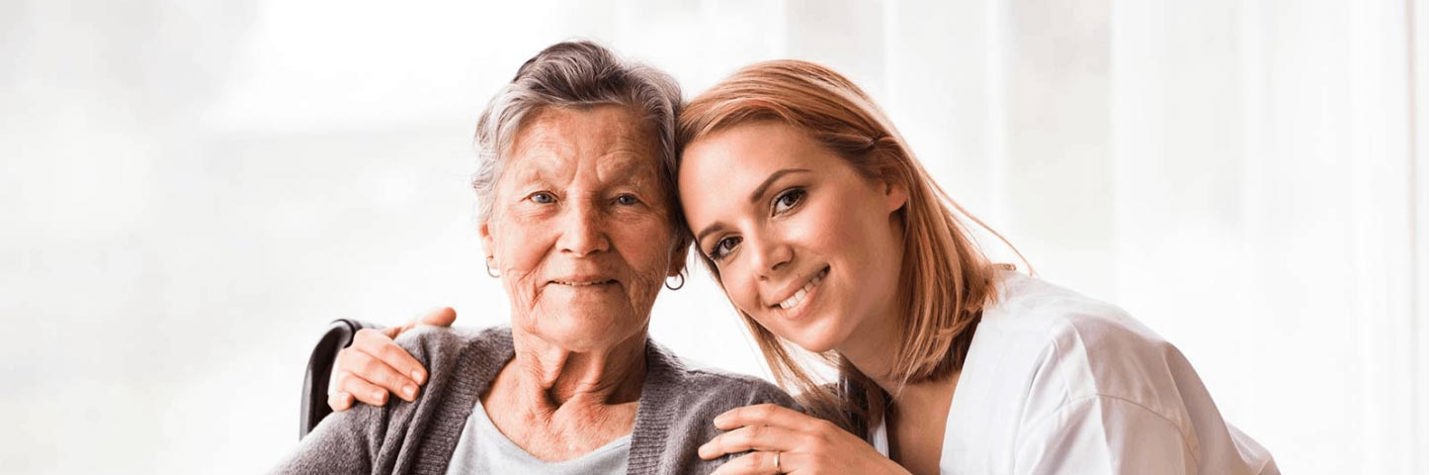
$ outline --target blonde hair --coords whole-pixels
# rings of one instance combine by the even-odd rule
[[[684,145],[720,130],[756,121],[775,120],[802,130],[819,143],[844,159],[865,177],[890,181],[907,187],[909,201],[897,212],[903,226],[903,253],[899,284],[903,323],[890,378],[904,385],[945,377],[962,368],[983,307],[995,298],[994,268],[975,246],[957,214],[988,228],[948,197],[919,163],[885,115],[861,89],[840,74],[817,64],[801,61],[783,60],[757,63],[740,70],[686,104],[678,120],[678,142]],[[740,312],[778,382],[784,388],[800,393],[802,402],[814,413],[861,435],[880,420],[891,396],[834,350],[816,356],[839,369],[840,385],[821,385],[794,357],[797,352],[808,354],[762,327],[750,315]],[[720,280],[719,270],[705,253],[699,253],[707,268]]]

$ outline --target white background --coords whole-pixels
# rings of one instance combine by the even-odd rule
[[[1199,370],[1227,418],[1267,446],[1287,473],[1430,473],[1430,279],[1427,275],[1430,169],[1426,160],[1426,0],[1204,0],[730,1],[450,2],[147,0],[118,1],[6,0],[0,3],[0,210],[0,473],[252,473],[269,467],[295,444],[299,389],[308,351],[328,321],[341,315],[394,324],[435,305],[455,306],[462,325],[487,326],[505,321],[505,297],[482,269],[469,188],[474,120],[489,95],[538,49],[563,38],[591,38],[673,73],[691,96],[744,63],[783,56],[822,61],[851,76],[879,100],[947,191],[1014,241],[1045,278],[1123,306],[1180,347]],[[684,290],[662,294],[651,333],[683,356],[738,371],[765,375],[753,346],[723,297],[699,269]]]

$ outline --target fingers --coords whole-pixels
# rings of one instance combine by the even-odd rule
[[[758,405],[746,406],[730,410],[716,417],[713,421],[716,427],[723,430],[728,430],[743,426],[756,425],[765,425],[778,426],[793,429],[807,429],[822,420],[794,410],[773,404],[760,404]]]
[[[705,444],[699,447],[698,454],[702,459],[711,460],[727,454],[738,453],[753,450],[763,451],[780,450],[789,450],[796,442],[797,433],[781,427],[762,425],[749,425],[727,432],[715,437]]]
[[[345,372],[338,377],[337,391],[329,399],[331,407],[335,396],[345,393],[363,403],[376,406],[384,406],[387,402],[389,393],[387,389],[377,386],[350,373]]]
[[[456,314],[455,310],[449,307],[443,307],[432,310],[420,318],[419,323],[427,325],[445,327],[450,327],[456,319]]]
[[[381,332],[365,329],[357,333],[351,346],[339,353],[339,364],[343,369],[353,372],[366,379],[389,389],[398,394],[403,394],[400,390],[408,384],[419,385],[426,383],[427,372],[423,365],[404,349],[393,341],[395,334],[388,334],[395,329],[386,329]],[[381,375],[364,371],[363,367],[345,365],[341,358],[349,350],[356,350],[378,360],[388,369],[395,373],[397,379],[392,381],[380,380],[375,378],[394,374],[385,372]]]
[[[773,474],[786,473],[792,471],[786,458],[789,454],[780,454],[776,452],[764,451],[756,451],[737,457],[722,465],[713,473],[722,475],[731,474],[738,474],[742,475],[751,474]]]
[[[339,376],[345,376],[350,380],[356,379],[374,385],[386,392],[391,392],[408,401],[416,400],[417,383],[401,373],[387,361],[373,356],[363,351],[371,351],[371,348],[356,348],[350,347],[339,352],[337,360],[337,370],[347,373]],[[412,357],[389,340],[386,344],[395,349],[408,359]],[[352,392],[359,399],[367,403],[366,392]],[[388,346],[384,346],[379,352],[387,351]],[[340,390],[349,389],[341,386]],[[393,358],[392,354],[386,357]]]
[[[342,391],[329,394],[327,402],[330,408],[335,411],[338,412],[346,411],[352,407],[354,403],[354,398],[350,393]]]

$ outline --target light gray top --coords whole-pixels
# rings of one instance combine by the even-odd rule
[[[626,473],[631,436],[625,435],[587,454],[566,461],[550,462],[539,459],[520,447],[501,432],[490,419],[479,399],[465,426],[447,471],[447,475],[525,473],[539,473],[553,475],[619,474]]]
[[[274,471],[278,473],[395,473],[445,474],[467,421],[480,396],[515,353],[509,328],[479,330],[421,327],[402,334],[396,341],[429,369],[430,379],[415,403],[396,400],[383,407],[363,405],[327,416]],[[649,342],[646,353],[647,366],[627,458],[627,474],[710,473],[732,456],[709,461],[699,459],[696,448],[720,433],[711,422],[714,417],[732,408],[769,402],[795,408],[794,400],[770,383],[754,377],[701,369],[689,369],[661,345]]]

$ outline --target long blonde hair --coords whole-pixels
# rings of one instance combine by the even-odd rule
[[[755,121],[776,120],[799,129],[847,161],[865,177],[887,180],[907,187],[908,203],[897,212],[903,225],[903,251],[900,277],[901,335],[890,377],[904,385],[945,377],[962,368],[984,306],[996,298],[993,267],[973,243],[958,214],[988,228],[948,197],[918,162],[885,115],[861,89],[840,74],[817,64],[801,61],[785,60],[757,63],[740,70],[687,103],[679,117],[679,144],[686,144],[720,130]],[[750,315],[740,312],[780,386],[797,393],[812,412],[861,435],[881,419],[891,396],[833,350],[816,356],[839,369],[841,383],[836,385],[821,384],[793,356],[804,351],[762,327]],[[719,282],[719,270],[704,252],[699,255]]]

